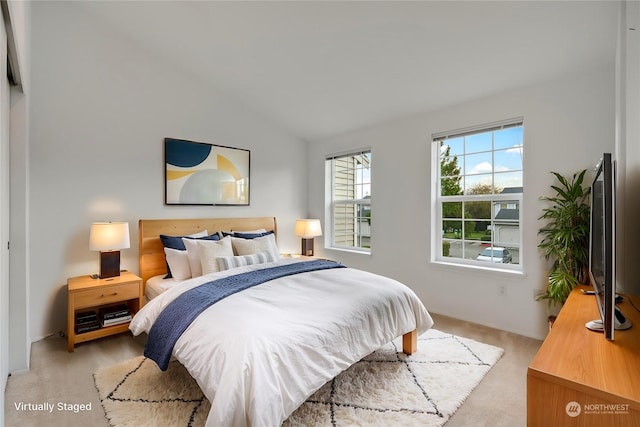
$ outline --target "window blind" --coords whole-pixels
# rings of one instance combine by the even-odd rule
[[[442,141],[453,138],[461,137],[477,133],[499,130],[523,125],[523,117],[518,117],[497,122],[489,123],[460,129],[456,130],[438,133],[432,135],[432,141]]]

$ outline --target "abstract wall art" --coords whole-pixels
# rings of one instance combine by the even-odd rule
[[[249,205],[250,151],[248,150],[171,138],[165,138],[164,142],[165,164],[165,205]]]

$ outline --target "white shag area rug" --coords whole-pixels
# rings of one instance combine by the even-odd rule
[[[462,404],[466,398],[503,354],[501,348],[431,329],[419,337],[418,351],[409,357],[402,352],[400,339],[388,344],[358,362],[326,384],[297,409],[283,425],[290,426],[442,426]],[[179,362],[173,361],[166,372],[161,372],[153,362],[141,356],[131,360],[96,371],[94,378],[107,418],[112,426],[204,426],[210,405],[197,384]]]

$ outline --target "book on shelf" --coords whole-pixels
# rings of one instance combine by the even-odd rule
[[[129,315],[111,319],[102,319],[102,326],[106,327],[107,326],[112,326],[124,323],[128,323],[132,318],[132,317],[129,313]]]
[[[115,306],[100,308],[100,317],[102,320],[115,319],[119,319],[128,316],[132,316],[128,306],[125,304]]]
[[[94,311],[90,311],[86,312],[80,312],[76,313],[75,319],[75,323],[76,325],[88,323],[97,322],[98,318],[97,317],[97,313]]]
[[[101,327],[101,326],[97,319],[95,321],[78,324],[75,325],[75,329],[77,334],[88,332],[102,328]]]
[[[103,318],[114,318],[129,315],[130,313],[129,308],[121,310],[116,311],[104,312],[102,315]]]

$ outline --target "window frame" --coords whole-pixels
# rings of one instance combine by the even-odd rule
[[[522,117],[431,135],[432,148],[432,217],[431,262],[441,264],[484,269],[503,272],[523,273],[525,254],[523,241],[524,191],[524,121]],[[521,171],[522,177],[522,191],[517,193],[468,194],[441,196],[441,142],[453,138],[497,131],[513,127],[522,127],[521,151],[522,159]],[[453,218],[452,221],[460,220],[463,225],[467,221],[479,220],[490,222],[493,230],[496,219],[495,204],[501,202],[513,202],[518,203],[518,264],[506,263],[496,263],[464,258],[464,251],[461,258],[443,255],[443,242],[448,241],[460,242],[464,248],[466,243],[479,241],[466,238],[463,230],[459,239],[447,239],[443,234],[443,203],[448,202],[462,203],[462,218]],[[491,202],[491,213],[489,219],[479,218],[464,218],[464,202]],[[493,241],[495,233],[492,233],[491,247],[505,247],[512,252],[512,247],[506,246],[505,242]],[[470,176],[466,173],[464,163],[458,176],[463,177]],[[493,159],[496,150],[492,142],[491,155]],[[494,162],[490,174],[494,177],[496,173]],[[466,149],[459,157],[466,155]]]
[[[369,254],[371,253],[371,231],[369,234],[369,247],[346,245],[336,243],[336,206],[363,206],[368,207],[370,213],[372,209],[371,197],[372,163],[372,151],[370,147],[352,150],[325,156],[325,180],[326,216],[329,220],[325,226],[328,238],[325,238],[325,248],[329,249]],[[365,154],[369,154],[369,180],[368,184],[370,191],[368,198],[353,198],[337,200],[334,197],[336,173],[336,164],[335,160],[347,157],[353,157]],[[359,230],[359,226],[354,225],[354,240],[362,239],[363,235]],[[356,214],[355,219],[362,218]],[[369,216],[369,225],[371,220],[371,213]]]

